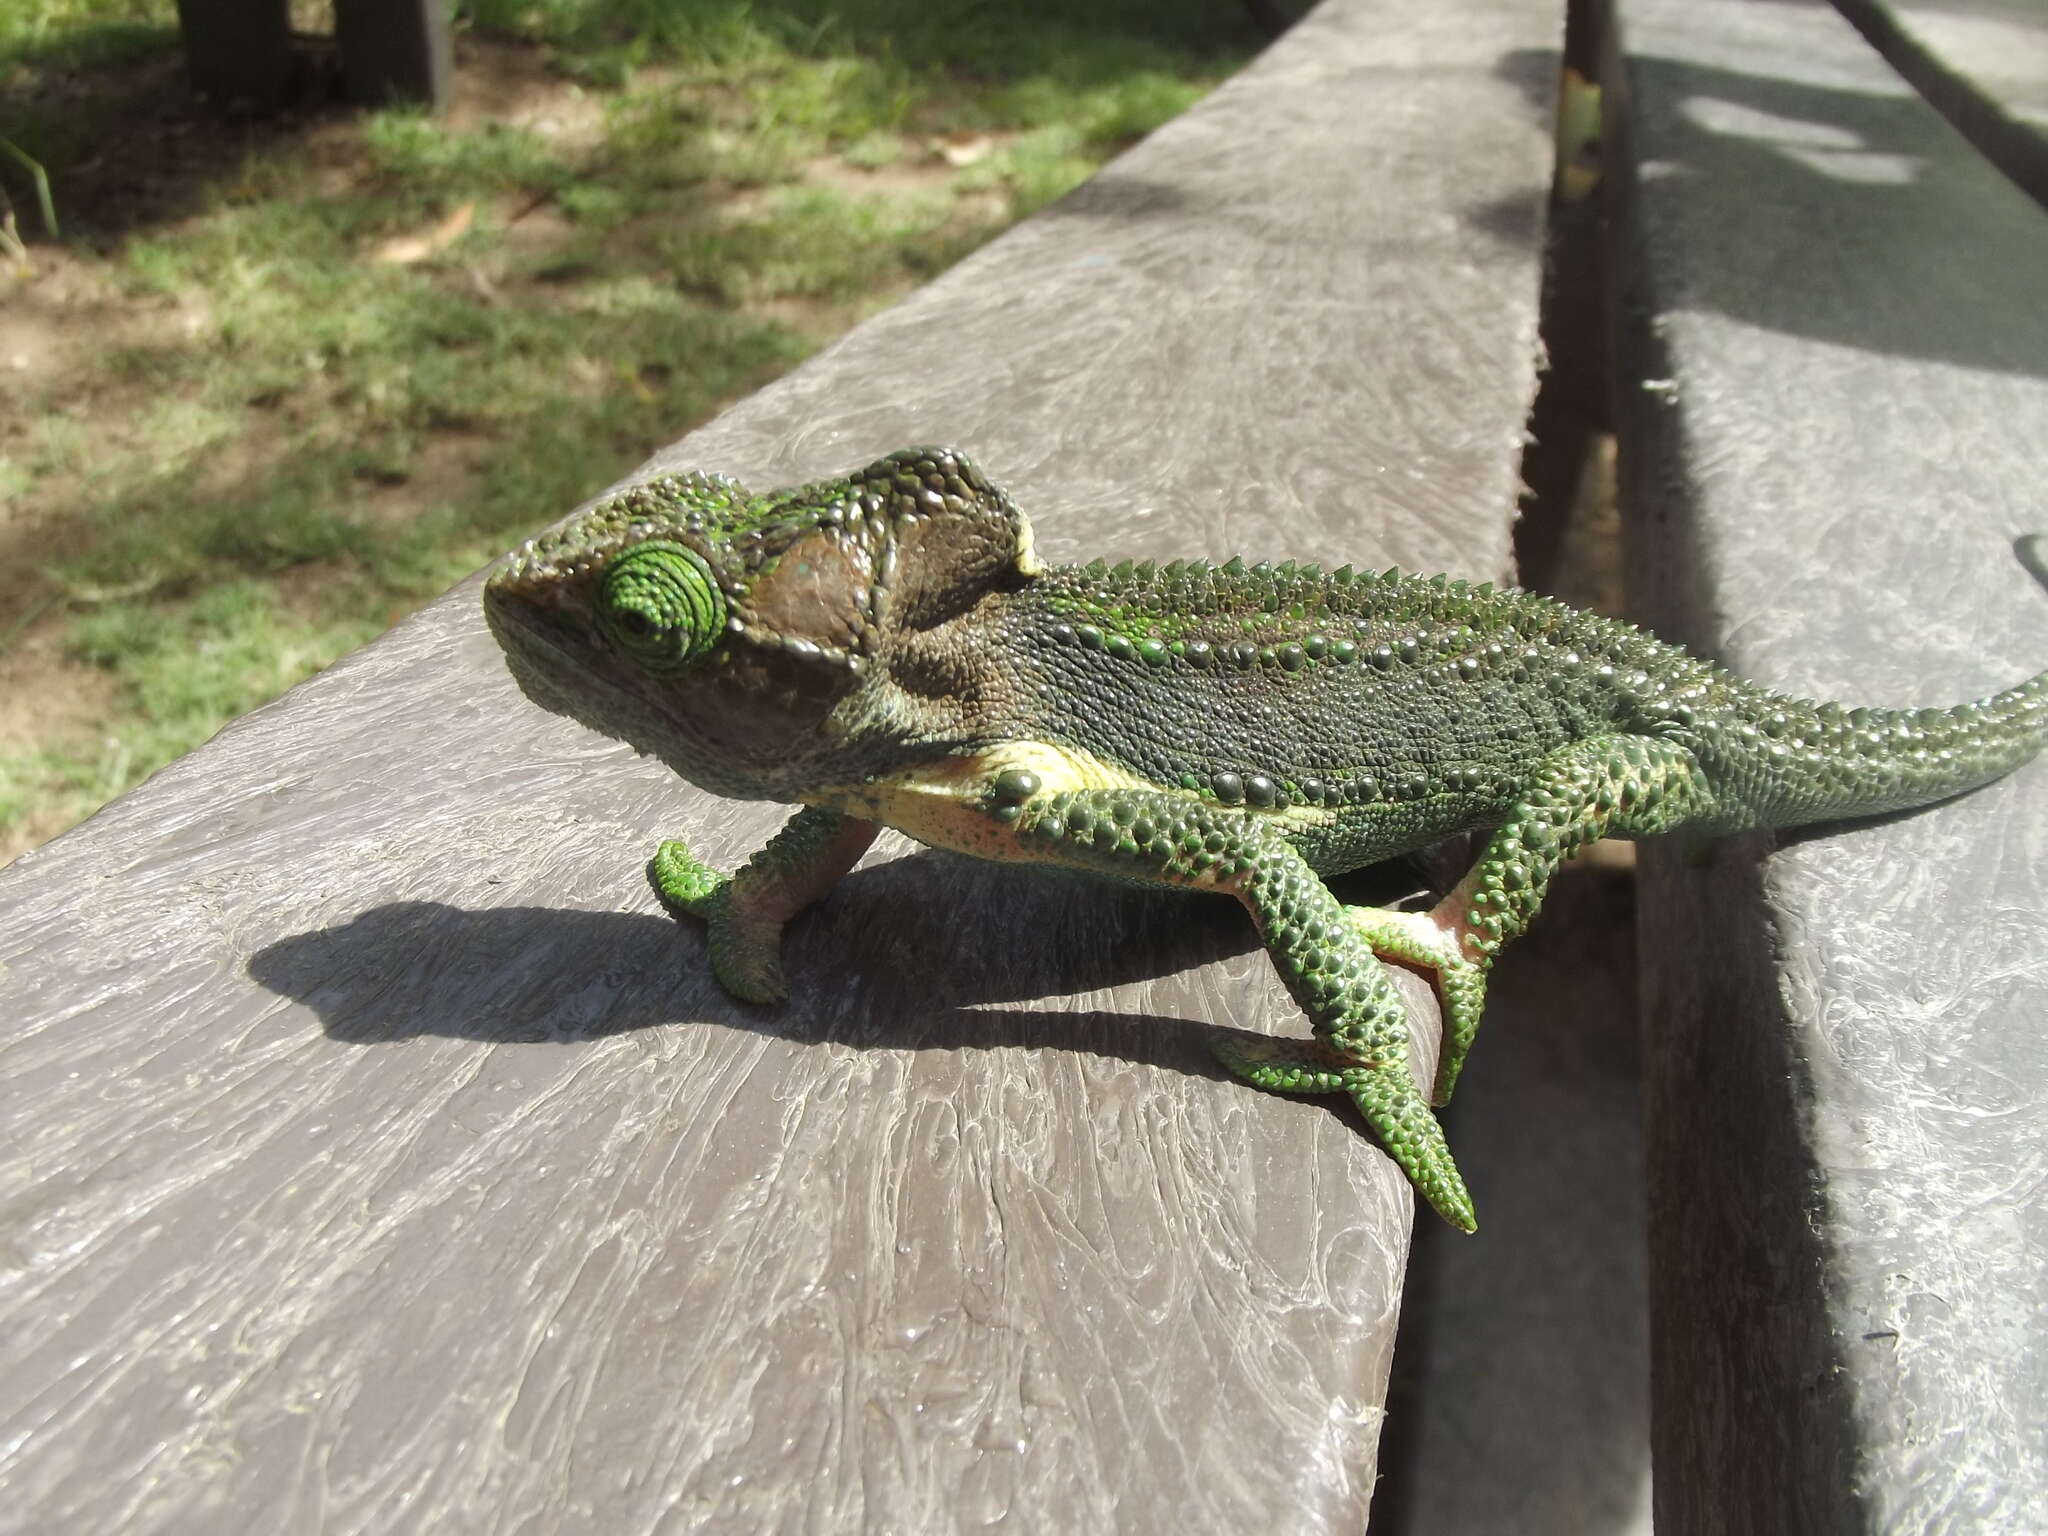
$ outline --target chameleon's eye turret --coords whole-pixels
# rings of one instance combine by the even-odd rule
[[[723,593],[704,558],[679,543],[655,540],[634,546],[614,558],[604,575],[598,605],[599,622],[606,635],[621,651],[653,670],[677,670],[690,664],[716,644],[726,627],[727,611]]]

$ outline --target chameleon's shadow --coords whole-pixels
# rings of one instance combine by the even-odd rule
[[[400,902],[369,909],[343,924],[286,937],[253,954],[247,970],[260,985],[313,1008],[331,1039],[361,1046],[435,1035],[512,1043],[570,1042],[660,1025],[707,1022],[798,1042],[947,1050],[1024,1046],[1073,1050],[1217,1077],[1206,1043],[1218,1026],[1193,1022],[1214,1016],[1212,964],[1238,971],[1268,964],[1241,909],[1228,900],[1119,888],[924,851],[857,872],[789,927],[784,946],[790,1000],[775,1006],[750,1006],[728,998],[710,974],[703,927],[652,912],[601,912],[533,906],[470,910],[434,902]],[[1139,983],[1146,989],[1134,1011],[988,1006],[1089,993]],[[1347,881],[1347,900],[1386,900],[1415,883],[1397,869],[1364,888]]]

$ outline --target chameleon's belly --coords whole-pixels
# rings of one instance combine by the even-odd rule
[[[1056,849],[1018,843],[998,810],[997,781],[1009,774],[1029,775],[1034,795],[1126,790],[1152,794],[1167,788],[1080,749],[1029,739],[992,745],[978,752],[942,756],[854,784],[829,787],[811,798],[812,802],[897,829],[927,845],[1002,861],[1061,860]],[[1313,832],[1336,819],[1332,811],[1302,806],[1244,813],[1249,820],[1268,825],[1275,834],[1292,838]]]
[[[994,783],[1006,774],[1028,774],[1041,794],[1122,790],[1195,794],[1182,786],[1163,785],[1077,748],[1034,740],[998,744],[976,753],[940,757],[872,780],[831,788],[814,797],[816,803],[894,828],[925,844],[1003,862],[1061,862],[1057,849],[1017,841],[994,809]],[[1267,831],[1292,843],[1320,874],[1334,874],[1383,860],[1454,834],[1497,822],[1507,805],[1499,796],[1438,790],[1413,799],[1370,804],[1255,806],[1240,804],[1235,809],[1255,831]]]

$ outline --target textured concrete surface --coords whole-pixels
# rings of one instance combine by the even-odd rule
[[[1418,1228],[1383,1445],[1383,1481],[1372,1524],[1373,1536],[1646,1536],[1650,1528],[1649,1368],[1632,871],[1610,855],[1560,876],[1535,928],[1504,957],[1492,987],[1488,1017],[1449,1119],[1459,1159],[1490,1218],[1477,1242]]]
[[[1882,823],[1723,843],[1702,858],[1678,847],[1645,849],[1639,890],[1645,1007],[1658,1526],[1668,1535],[1736,1530],[2036,1532],[2048,1522],[2048,966],[2048,764],[2037,762],[1987,790]],[[1623,0],[1624,57],[1610,91],[1621,132],[1624,414],[1620,424],[1633,589],[1658,626],[1751,677],[1798,694],[1900,706],[1953,704],[2012,684],[2048,663],[2048,599],[2013,556],[2013,540],[2043,526],[2039,470],[2048,448],[2048,215],[1982,157],[1830,7],[1709,0]]]
[[[658,915],[638,868],[658,836],[679,835],[722,864],[763,840],[778,812],[714,801],[520,700],[484,631],[468,586],[0,874],[0,1529],[121,1531],[1039,1529],[1355,1531],[1365,1518],[1413,1203],[1406,1185],[1348,1114],[1224,1082],[1201,1046],[1209,1024],[1292,1031],[1301,1021],[1239,916],[885,845],[791,934],[792,1003],[768,1013],[734,1005],[705,976],[701,936]],[[659,457],[772,485],[845,469],[905,442],[955,441],[1016,492],[1048,556],[1231,554],[1501,573],[1531,391],[1557,10],[1525,0],[1336,0],[1235,80],[1064,200]]]

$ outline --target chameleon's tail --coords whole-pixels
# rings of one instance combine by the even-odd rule
[[[1761,823],[1781,825],[1879,814],[1926,804],[1987,784],[2015,770],[2048,746],[2048,670],[2012,688],[1948,709],[1848,708],[1837,704],[1790,701],[1766,717],[1752,760],[1763,782],[1753,792]],[[2048,589],[2048,566],[2041,553],[2042,535],[2017,540],[2014,550],[2036,580]]]

